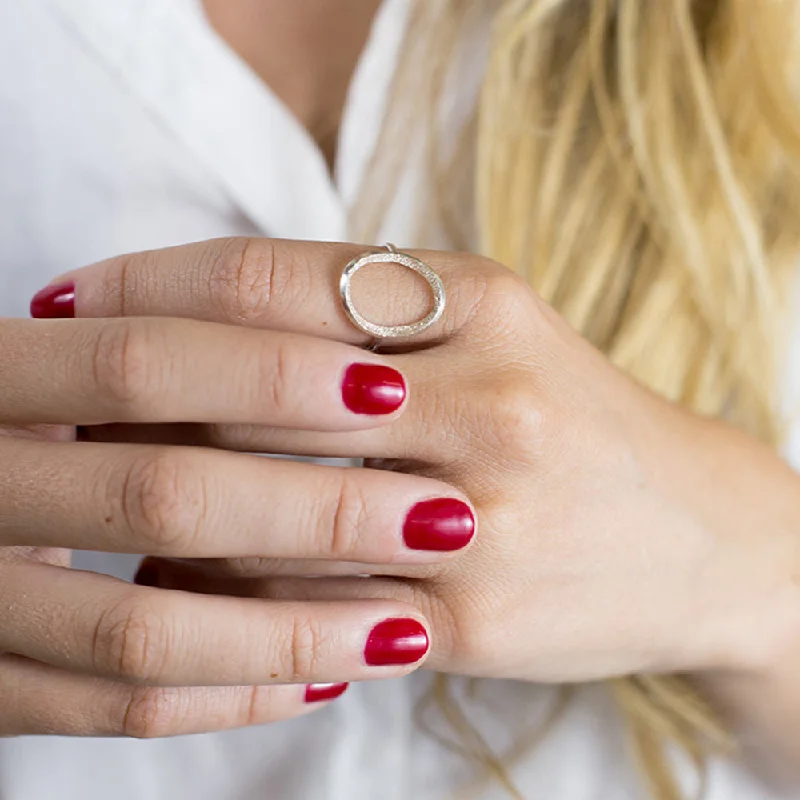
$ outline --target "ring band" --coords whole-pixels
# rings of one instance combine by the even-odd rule
[[[444,312],[446,297],[444,285],[439,275],[428,265],[415,257],[400,252],[391,244],[386,244],[386,253],[368,253],[354,259],[344,268],[340,280],[340,295],[345,313],[354,326],[360,330],[378,339],[388,339],[414,336],[424,331],[438,321]],[[424,318],[410,324],[393,326],[385,326],[369,321],[359,313],[352,302],[351,281],[356,272],[363,267],[374,263],[391,263],[398,264],[417,273],[423,277],[430,287],[433,299],[433,308]]]

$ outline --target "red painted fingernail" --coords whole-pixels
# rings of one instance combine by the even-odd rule
[[[475,520],[471,509],[465,502],[452,498],[438,498],[418,503],[413,507],[406,518],[403,530],[403,536],[406,546],[413,550],[436,551],[454,551],[466,547],[473,537],[475,530]]]
[[[420,660],[429,650],[429,641],[426,629],[416,620],[407,618],[387,619],[374,627],[368,638],[364,653],[366,663],[370,666],[396,666],[410,664]]]
[[[329,701],[336,699],[343,695],[349,686],[349,683],[318,683],[306,685],[305,698],[305,703],[315,703]]]
[[[159,570],[151,563],[145,561],[140,566],[135,575],[133,580],[136,585],[150,587],[159,587]]]
[[[40,319],[73,318],[75,314],[75,284],[73,282],[46,287],[38,292],[33,298],[30,304],[30,313],[33,318]]]
[[[346,372],[342,388],[343,399],[346,406],[353,413],[363,415],[385,415],[395,412],[403,403],[406,396],[406,385],[403,376],[392,368],[377,364],[360,363],[351,365]]]

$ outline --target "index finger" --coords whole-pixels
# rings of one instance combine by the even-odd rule
[[[222,239],[118,257],[69,273],[38,296],[40,309],[58,292],[74,292],[74,313],[80,317],[157,316],[181,317],[251,327],[297,332],[364,346],[372,339],[354,327],[345,314],[339,296],[339,279],[348,262],[371,250],[367,246],[272,239],[234,238]],[[382,325],[401,325],[421,319],[428,312],[432,299],[427,283],[409,270],[393,265],[368,265],[353,281],[353,295],[359,310],[365,317]],[[448,296],[445,311],[439,321],[413,339],[415,345],[444,339],[464,326],[485,289],[485,271],[465,266],[463,255],[419,251],[411,253],[432,266],[444,281]],[[51,303],[58,315],[60,307]]]

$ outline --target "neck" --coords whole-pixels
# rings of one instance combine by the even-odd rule
[[[380,5],[380,0],[231,0],[203,0],[209,20],[218,32],[285,104],[318,143],[331,162],[350,81],[368,37],[373,18]]]

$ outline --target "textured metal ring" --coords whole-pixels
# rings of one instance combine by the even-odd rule
[[[439,320],[445,310],[446,296],[444,285],[438,274],[428,265],[415,257],[397,251],[394,245],[386,244],[387,253],[367,253],[352,260],[343,270],[340,281],[340,296],[345,312],[352,324],[360,330],[378,339],[407,338],[423,332]],[[433,299],[433,308],[424,318],[409,324],[393,326],[384,326],[370,321],[360,314],[352,302],[351,281],[356,272],[365,266],[378,263],[391,263],[398,264],[417,273],[423,277],[430,287]]]

